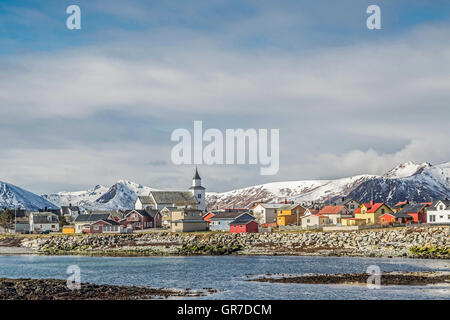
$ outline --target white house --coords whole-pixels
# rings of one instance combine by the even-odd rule
[[[436,202],[433,202],[433,204],[427,208],[427,223],[445,224],[449,224],[450,222],[450,200],[446,199],[444,200],[440,200]]]
[[[30,232],[34,232],[38,233],[45,232],[59,232],[59,219],[57,215],[53,213],[49,212],[31,212],[29,218]]]
[[[277,208],[278,209],[285,205],[286,204],[274,203],[258,203],[251,209],[253,215],[258,223],[262,224],[269,223],[276,223],[277,212]]]

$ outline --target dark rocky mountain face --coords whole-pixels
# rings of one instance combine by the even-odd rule
[[[400,201],[408,200],[414,202],[432,202],[433,200],[442,199],[450,196],[450,190],[444,190],[435,188],[416,179],[397,179],[375,178],[361,184],[361,185],[349,193],[348,197],[352,198],[360,202],[368,202],[373,199],[376,202],[384,202],[390,205],[394,205]]]

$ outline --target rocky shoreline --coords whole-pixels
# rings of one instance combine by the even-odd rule
[[[245,280],[248,281],[264,282],[275,283],[287,283],[310,284],[349,284],[366,285],[368,278],[374,275],[366,273],[360,273],[356,274],[318,274],[294,276],[283,276],[268,274],[265,276],[260,278]],[[390,272],[381,274],[380,279],[380,285],[408,285],[413,286],[437,284],[450,284],[450,273],[426,272]]]
[[[172,297],[188,297],[203,296],[207,293],[212,293],[215,291],[210,289],[203,292],[195,292],[187,289],[183,290],[159,289],[155,288],[128,286],[102,285],[87,283],[82,283],[80,289],[69,290],[66,280],[54,279],[14,279],[0,278],[0,300],[124,300],[147,299],[162,299]]]
[[[435,258],[450,259],[449,241],[450,237],[450,226],[423,226],[413,227],[332,232],[307,231],[303,232],[281,232],[250,234],[236,234],[212,232],[196,233],[180,233],[158,232],[115,235],[102,234],[92,235],[63,235],[41,236],[29,235],[0,237],[0,253],[8,248],[8,243],[14,243],[16,248],[21,248],[31,253],[47,255],[127,256],[159,256],[182,255],[224,255],[229,254],[252,255],[309,255],[332,256],[379,257]]]

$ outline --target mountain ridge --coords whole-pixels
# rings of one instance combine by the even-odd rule
[[[300,180],[273,182],[241,188],[224,192],[206,192],[206,199],[207,205],[209,209],[229,207],[247,207],[256,202],[278,202],[288,200],[303,203],[318,201],[330,203],[341,197],[351,197],[360,202],[366,202],[370,200],[383,201],[391,205],[406,199],[414,201],[429,201],[446,197],[450,197],[450,162],[434,166],[427,162],[416,164],[410,161],[398,165],[382,175],[375,175],[365,174],[329,180]],[[98,185],[84,191],[68,192],[61,192],[39,196],[13,185],[0,182],[0,206],[20,206],[36,210],[39,206],[54,207],[72,205],[88,210],[105,210],[132,209],[137,196],[148,195],[151,190],[159,190],[126,180],[120,180],[109,187]],[[10,187],[1,189],[3,184]]]

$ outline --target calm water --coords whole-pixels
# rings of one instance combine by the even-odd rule
[[[267,256],[257,257],[250,256],[180,257],[122,258],[62,256],[0,256],[0,277],[17,278],[67,278],[66,270],[69,265],[78,265],[81,270],[81,281],[103,284],[132,285],[171,288],[183,288],[200,289],[208,287],[225,291],[205,297],[209,299],[436,299],[450,299],[450,286],[405,286],[383,287],[378,290],[369,290],[365,286],[331,285],[277,284],[251,282],[245,282],[246,275],[262,275],[268,273],[300,274],[305,273],[364,273],[369,265],[378,265],[383,272],[392,271],[450,271],[450,260],[379,259],[370,258],[300,257]]]

